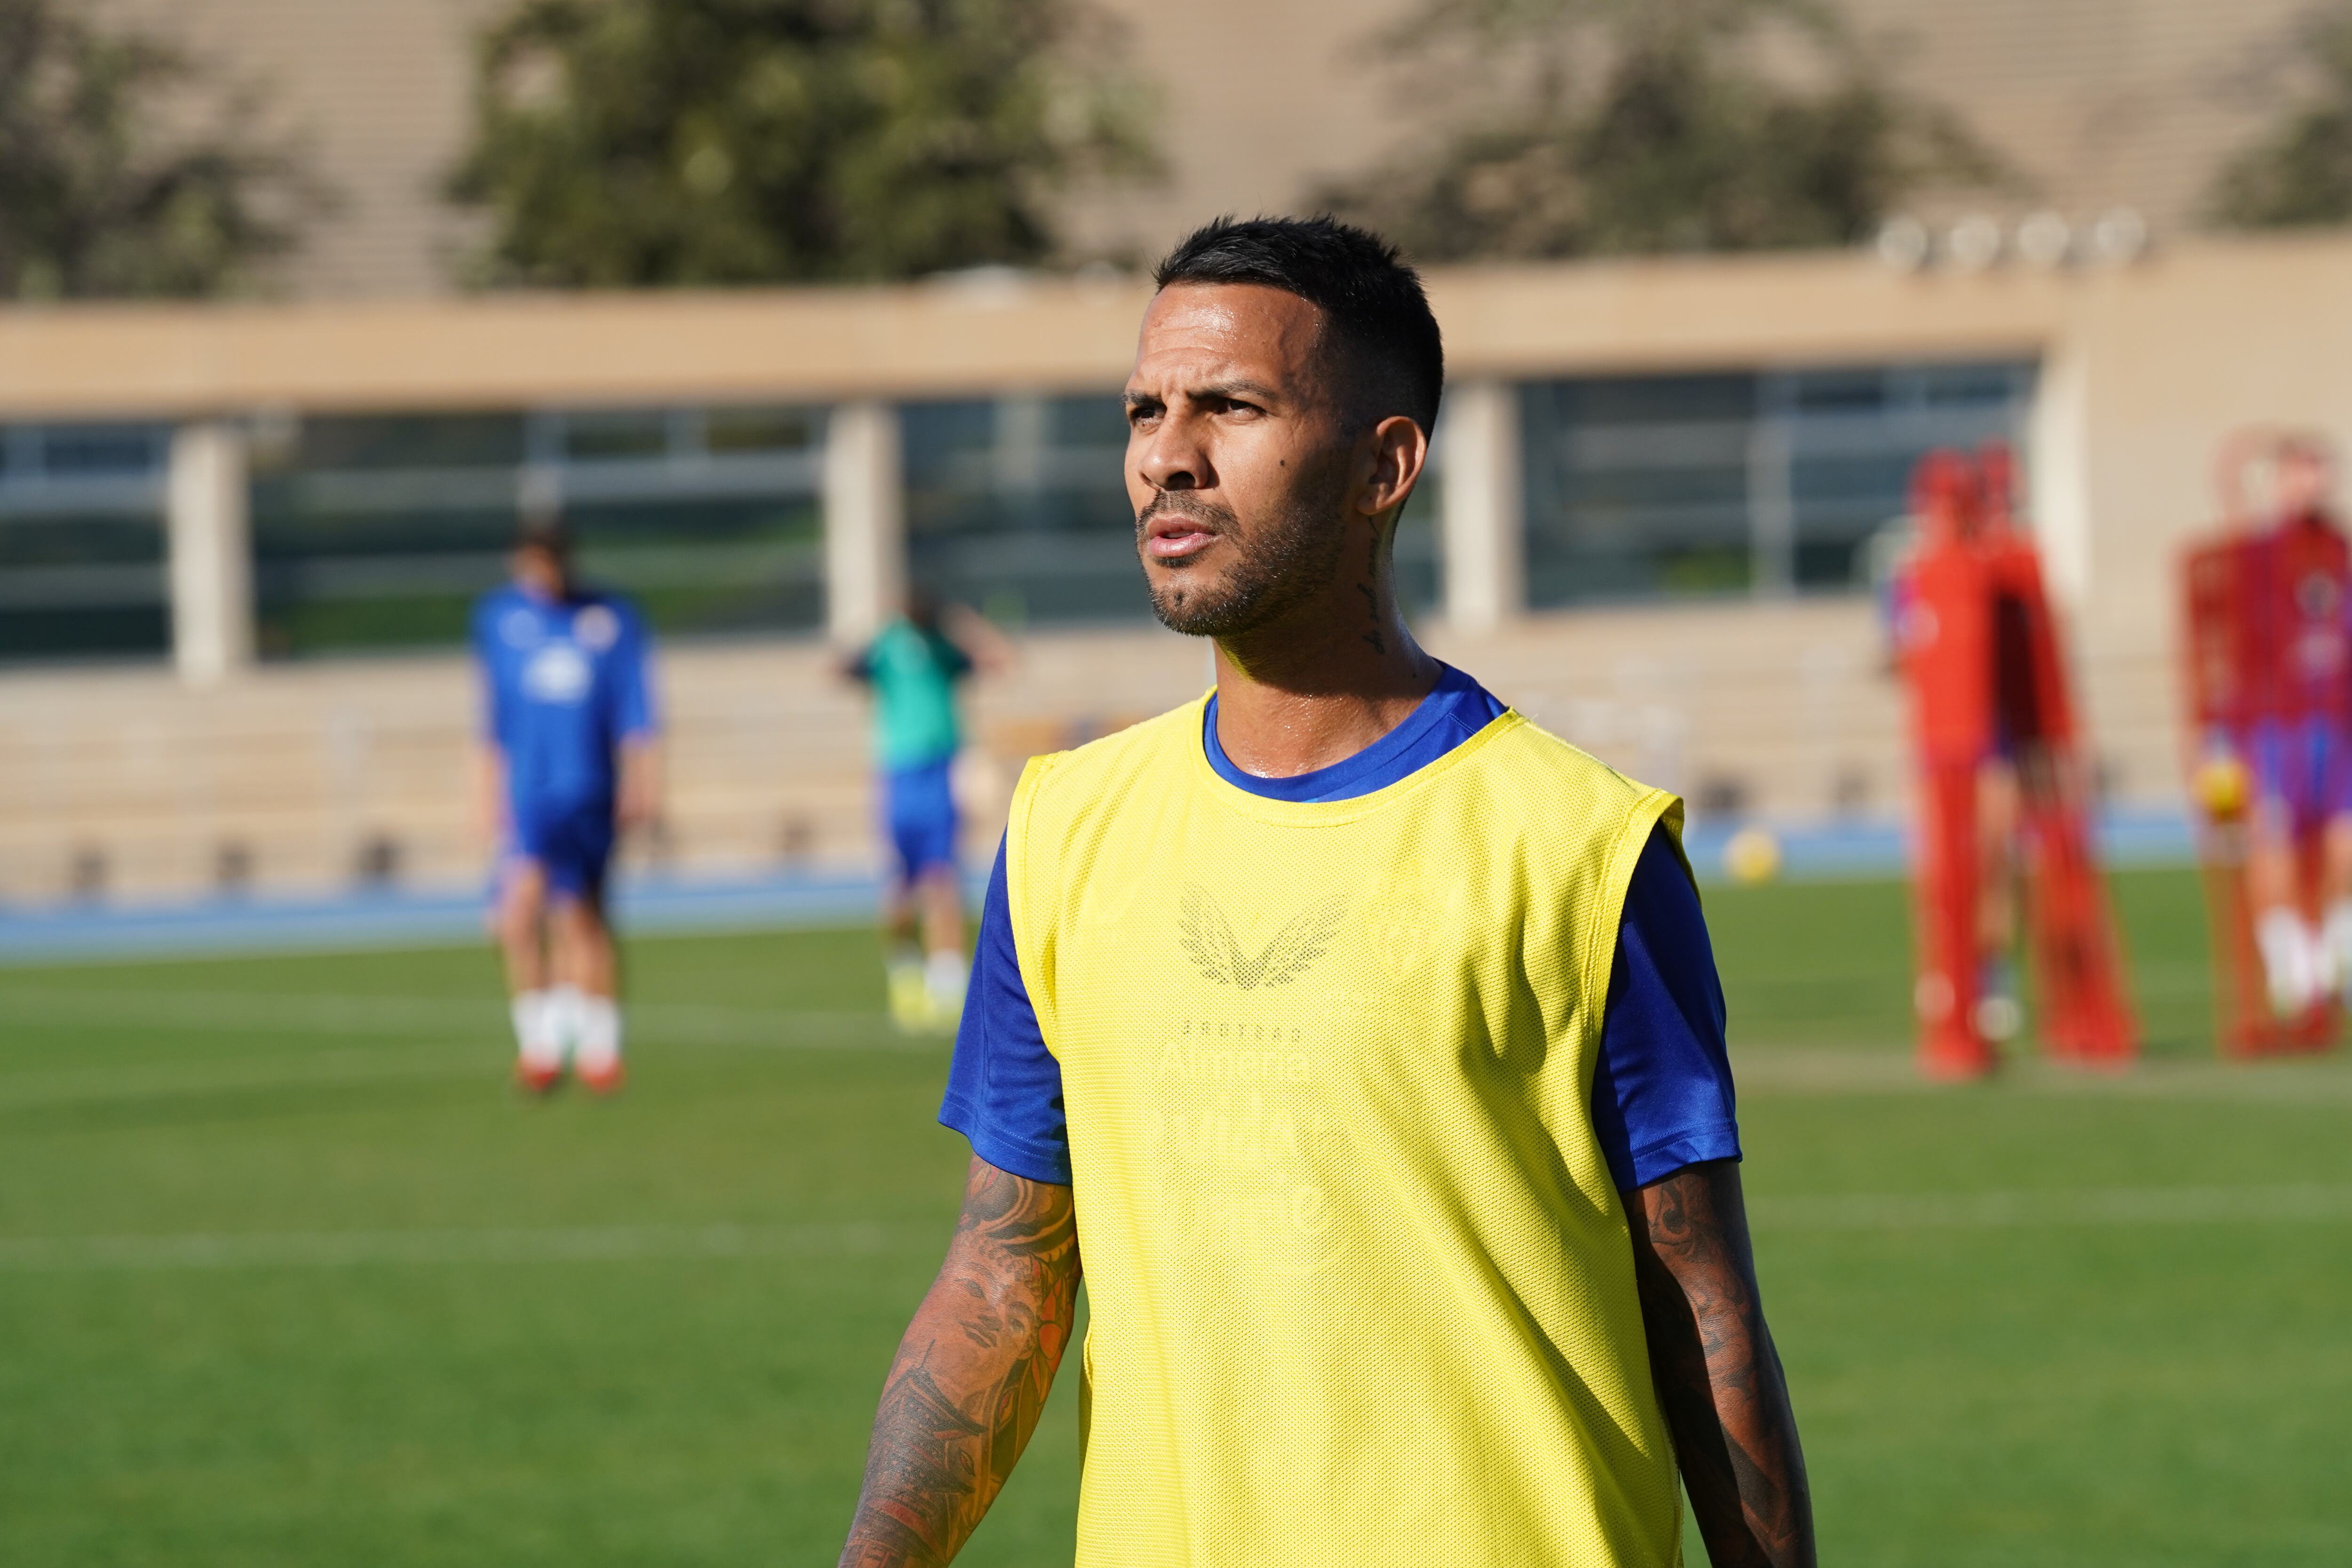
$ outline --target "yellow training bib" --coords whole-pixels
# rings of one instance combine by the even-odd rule
[[[1084,1356],[1086,1445],[1077,1546],[1079,1568],[1489,1568],[1678,1563],[1677,1472],[1649,1373],[1626,1221],[1590,1121],[1588,1102],[1622,898],[1654,825],[1679,832],[1680,806],[1509,713],[1411,777],[1356,800],[1303,805],[1257,797],[1215,775],[1202,750],[1202,702],[1083,748],[1031,763],[1016,795],[1008,836],[1007,886],[1022,977],[1064,1081],[1080,1249],[1093,1314]]]

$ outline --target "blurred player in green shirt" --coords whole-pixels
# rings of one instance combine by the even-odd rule
[[[968,968],[956,843],[959,825],[950,780],[953,761],[963,742],[954,688],[976,669],[992,672],[1009,663],[1009,647],[981,616],[912,595],[906,614],[890,623],[844,667],[846,674],[869,687],[875,699],[875,744],[885,836],[894,860],[885,905],[889,1000],[894,1021],[903,1031],[953,1030],[960,1016]]]

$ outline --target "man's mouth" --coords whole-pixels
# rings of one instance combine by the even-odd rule
[[[1206,549],[1218,536],[1217,531],[1202,519],[1165,508],[1150,519],[1145,530],[1144,552],[1150,559],[1170,563],[1188,560]]]

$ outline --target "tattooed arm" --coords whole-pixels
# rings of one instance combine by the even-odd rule
[[[962,1213],[940,1272],[914,1317],[886,1382],[869,1450],[861,1495],[840,1568],[911,1568],[949,1563],[978,1525],[1034,1431],[1071,1331],[1080,1274],[1071,1188],[1014,1176],[975,1157],[971,1163]]]
[[[1640,1297],[1654,1376],[1709,1560],[1721,1568],[1811,1568],[1816,1560],[1808,1483],[1783,1373],[1759,1305],[1737,1162],[1718,1159],[1686,1168],[1623,1197],[1633,1232]]]

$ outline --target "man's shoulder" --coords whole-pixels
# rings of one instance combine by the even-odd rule
[[[519,609],[529,612],[529,601],[510,584],[503,584],[479,595],[473,603],[470,619],[471,630],[478,651],[488,653],[514,639],[505,636],[506,618]]]
[[[643,624],[642,613],[633,599],[622,592],[598,584],[586,584],[574,589],[570,599],[570,606],[574,616],[583,612],[596,610],[605,611],[629,629],[639,629]]]
[[[1512,712],[1500,717],[1475,744],[1451,799],[1455,808],[1471,812],[1488,838],[1512,844],[1538,863],[1563,866],[1584,863],[1593,855],[1611,857],[1662,819],[1679,836],[1680,805],[1673,795],[1627,775],[1582,749]]]
[[[1491,775],[1548,793],[1562,790],[1634,800],[1653,794],[1653,787],[1627,775],[1573,743],[1544,729],[1514,710],[1495,721],[1497,727],[1481,759]]]

